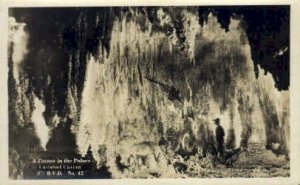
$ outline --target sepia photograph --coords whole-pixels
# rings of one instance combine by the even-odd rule
[[[259,5],[199,5],[184,6],[126,6],[8,7],[7,12],[7,24],[6,52],[7,80],[1,80],[7,84],[8,150],[7,148],[8,180],[37,180],[50,181],[54,179],[184,179],[197,178],[201,179],[230,178],[291,178],[292,145],[291,107],[291,4]]]

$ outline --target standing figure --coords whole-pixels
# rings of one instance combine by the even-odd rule
[[[216,128],[216,139],[217,145],[216,149],[217,147],[217,152],[219,157],[224,157],[224,135],[225,135],[223,127],[220,124],[220,120],[221,119],[217,118],[213,120],[217,127]]]

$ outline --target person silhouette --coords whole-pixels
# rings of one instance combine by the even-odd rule
[[[216,136],[217,148],[216,146],[218,156],[220,157],[224,157],[224,137],[225,135],[223,127],[220,124],[220,118],[217,118],[213,120],[217,127],[216,128],[215,134]]]

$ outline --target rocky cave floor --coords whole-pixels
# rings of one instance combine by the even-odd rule
[[[178,156],[174,156],[173,164],[175,171],[171,172],[152,172],[146,169],[139,171],[138,174],[130,176],[134,178],[178,178],[218,178],[231,177],[252,178],[259,177],[257,178],[270,177],[289,177],[290,173],[290,166],[289,161],[285,156],[281,155],[277,156],[269,150],[264,149],[257,144],[249,144],[248,149],[240,151],[233,159],[232,165],[229,166],[217,160],[216,161],[216,157],[208,156],[201,158],[197,155],[191,156],[189,159],[185,160]],[[174,165],[176,163],[178,165]]]

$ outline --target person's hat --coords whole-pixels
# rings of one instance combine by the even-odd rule
[[[212,120],[216,123],[219,123],[220,122],[220,118],[216,118]]]

